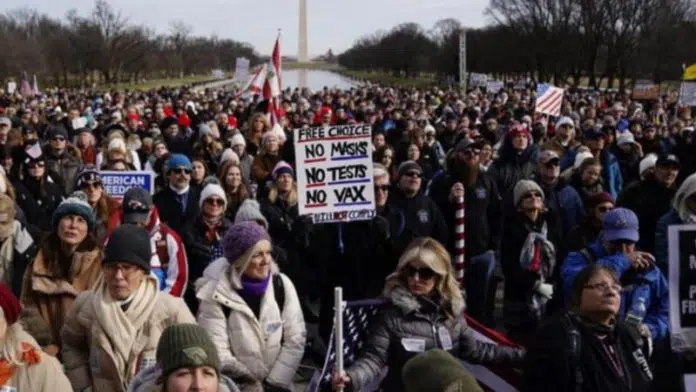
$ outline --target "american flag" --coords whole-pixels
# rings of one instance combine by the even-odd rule
[[[535,111],[541,113],[553,116],[559,116],[564,94],[564,89],[547,84],[539,84],[537,87],[536,107]]]
[[[344,335],[343,344],[344,366],[349,367],[357,358],[366,342],[371,321],[385,302],[383,299],[369,299],[371,300],[348,301],[344,307],[343,324],[343,331]],[[462,360],[462,363],[477,380],[488,390],[498,392],[516,392],[517,376],[513,371],[471,364]],[[326,392],[331,391],[331,379],[335,360],[334,335],[335,325],[332,330],[328,349],[322,369],[314,374],[306,390],[310,392]],[[488,343],[517,346],[503,335],[482,325],[467,315],[465,316],[468,326],[473,329],[474,334],[477,339]],[[382,379],[386,374],[385,368],[380,377],[364,388],[364,392],[377,390]]]

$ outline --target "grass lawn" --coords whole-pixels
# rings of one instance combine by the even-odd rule
[[[102,91],[115,89],[120,90],[138,90],[145,91],[162,87],[176,87],[198,82],[213,81],[213,80],[211,75],[195,75],[191,76],[187,76],[183,78],[173,78],[153,79],[138,83],[134,83],[130,82],[126,83],[121,83],[113,85],[100,85],[97,89]]]

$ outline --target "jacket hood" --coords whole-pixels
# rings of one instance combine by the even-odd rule
[[[145,369],[138,374],[128,388],[128,392],[163,392],[163,386],[157,383],[158,379],[161,375],[161,369],[156,365]],[[228,377],[221,373],[218,392],[239,392],[239,389],[235,383]]]
[[[673,208],[677,211],[682,221],[687,221],[687,217],[691,215],[696,215],[688,208],[686,204],[686,200],[692,195],[696,193],[696,173],[686,178],[677,191],[672,204]]]

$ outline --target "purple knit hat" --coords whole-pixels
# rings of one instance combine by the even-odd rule
[[[230,264],[234,264],[238,259],[258,243],[263,240],[271,241],[270,237],[264,228],[255,222],[244,222],[236,223],[229,228],[225,234],[222,242],[224,255]]]

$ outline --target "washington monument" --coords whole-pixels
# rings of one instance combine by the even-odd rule
[[[309,61],[308,51],[307,32],[307,0],[299,0],[299,26],[298,49],[298,61],[302,63]]]

